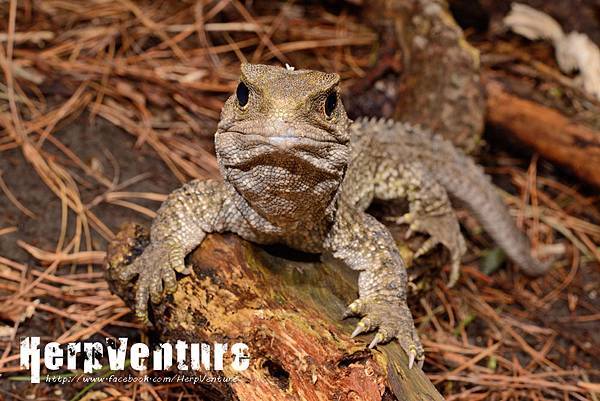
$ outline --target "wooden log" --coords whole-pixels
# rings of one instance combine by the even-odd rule
[[[493,79],[487,79],[485,85],[487,96],[487,119],[490,124],[499,128],[528,145],[547,159],[566,167],[579,178],[600,187],[600,132],[573,120],[556,110],[538,103],[519,97],[507,91],[500,82]]]
[[[419,368],[408,369],[406,355],[395,342],[369,350],[366,346],[369,336],[349,339],[357,319],[340,320],[342,313],[348,303],[356,297],[356,275],[348,269],[335,263],[323,263],[318,260],[292,260],[292,255],[278,256],[232,235],[209,235],[187,260],[193,273],[180,279],[177,291],[162,303],[151,308],[150,317],[162,341],[246,343],[249,347],[250,368],[237,374],[227,367],[222,373],[199,371],[201,375],[238,377],[235,382],[201,383],[201,392],[207,399],[252,401],[262,400],[442,400],[441,396]],[[137,225],[128,225],[109,246],[106,267],[106,277],[113,291],[132,306],[132,284],[124,285],[114,279],[116,272],[140,254],[149,241],[147,231]]]

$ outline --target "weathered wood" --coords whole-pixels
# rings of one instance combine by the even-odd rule
[[[588,182],[600,187],[600,132],[573,120],[554,109],[512,94],[503,88],[502,84],[492,79],[488,79],[485,86],[487,94],[487,119],[491,125],[499,127],[504,131],[530,146],[546,158],[570,169],[575,175]]]
[[[402,72],[395,95],[396,105],[394,116],[397,120],[419,124],[450,139],[453,143],[469,152],[474,151],[479,146],[484,124],[484,109],[485,105],[481,88],[479,69],[479,52],[466,41],[462,30],[455,22],[445,0],[377,0],[365,2],[366,15],[368,20],[378,27],[382,37],[380,43],[387,43],[386,37],[392,35],[400,54],[402,68]]]
[[[249,369],[238,374],[236,383],[202,384],[204,394],[208,399],[231,400],[442,400],[441,396],[419,368],[408,369],[406,355],[395,342],[368,351],[365,346],[370,337],[365,336],[352,340],[349,336],[356,323],[356,319],[340,320],[344,308],[357,294],[355,273],[335,263],[322,263],[317,260],[302,261],[290,259],[295,255],[276,256],[233,235],[210,235],[189,258],[193,273],[180,279],[177,291],[164,302],[151,310],[151,318],[162,341],[185,340],[189,342],[245,342],[250,348],[251,363]],[[130,225],[121,232],[109,248],[106,275],[113,291],[131,305],[133,289],[114,280],[115,272],[142,252],[148,241],[147,232],[138,226]],[[224,376],[234,376],[235,372],[225,369]]]

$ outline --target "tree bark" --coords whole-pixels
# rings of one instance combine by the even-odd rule
[[[462,29],[455,23],[445,0],[376,0],[365,3],[368,19],[378,27],[382,37],[381,44],[389,42],[386,38],[391,36],[401,60],[402,70],[395,95],[396,105],[393,117],[398,120],[420,125],[442,135],[469,153],[477,149],[483,132],[485,104],[481,87],[479,69],[479,52],[466,41]]]
[[[366,346],[369,336],[349,339],[357,319],[340,320],[343,310],[357,295],[355,273],[335,263],[322,263],[317,260],[303,260],[308,256],[287,254],[283,258],[231,235],[210,235],[189,257],[192,273],[180,279],[177,291],[162,303],[151,308],[150,317],[162,341],[246,343],[249,347],[250,368],[237,374],[237,381],[230,383],[202,383],[202,392],[207,399],[252,401],[257,400],[442,400],[441,396],[419,368],[408,369],[406,355],[395,341],[370,351]],[[134,287],[115,281],[115,273],[138,256],[149,241],[147,231],[137,225],[128,225],[108,248],[106,276],[113,291],[131,305]],[[213,376],[236,376],[228,367],[221,373],[207,373]]]

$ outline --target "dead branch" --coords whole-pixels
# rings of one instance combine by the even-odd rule
[[[548,159],[569,168],[575,175],[595,185],[600,187],[600,132],[594,130],[567,117],[555,109],[519,97],[510,93],[497,81],[490,79],[485,84],[487,95],[487,119],[491,124],[499,127],[534,149]]]

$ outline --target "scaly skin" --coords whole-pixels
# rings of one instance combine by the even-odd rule
[[[175,272],[187,273],[183,258],[200,244],[207,233],[229,231],[256,243],[281,243],[303,251],[331,254],[359,272],[359,298],[348,307],[345,316],[363,316],[352,336],[366,331],[378,330],[370,346],[396,338],[409,356],[411,367],[415,359],[422,363],[424,353],[407,304],[407,272],[390,232],[378,221],[364,212],[374,198],[385,199],[405,198],[409,203],[409,213],[396,219],[399,224],[410,224],[409,232],[420,231],[431,236],[415,256],[423,255],[439,243],[450,250],[452,262],[450,285],[458,278],[460,259],[465,251],[465,243],[449,200],[448,193],[469,205],[489,233],[528,274],[541,274],[547,269],[531,256],[528,241],[516,228],[490,181],[470,159],[445,140],[414,127],[391,121],[362,119],[355,122],[349,120],[339,98],[339,75],[245,63],[237,91],[225,103],[215,137],[215,149],[224,181],[192,181],[170,195],[161,207],[151,229],[151,243],[141,256],[121,272],[120,278],[127,282],[137,275],[136,312],[141,319],[146,320],[148,299],[160,303],[164,292],[173,292],[176,287]]]

